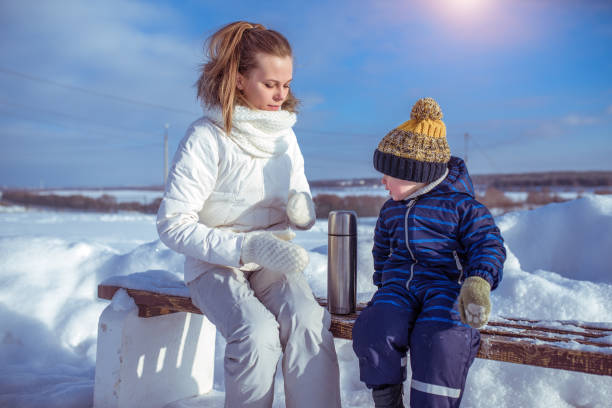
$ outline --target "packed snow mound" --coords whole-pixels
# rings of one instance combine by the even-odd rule
[[[609,254],[612,249],[612,196],[588,196],[583,198],[567,202],[549,205],[530,211],[515,212],[501,217],[498,221],[505,243],[519,260],[521,267],[526,271],[533,272],[537,270],[553,271],[567,278],[587,281],[612,283],[612,278]]]

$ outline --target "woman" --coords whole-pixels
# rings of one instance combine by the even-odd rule
[[[156,222],[160,238],[169,247],[186,255],[185,280],[194,303],[217,328],[227,341],[224,364],[227,407],[272,407],[276,367],[281,354],[287,407],[340,407],[339,372],[328,311],[319,306],[302,272],[308,262],[308,252],[290,241],[294,234],[290,228],[309,229],[315,222],[314,206],[304,171],[303,159],[292,127],[296,120],[295,107],[297,102],[290,90],[292,75],[292,50],[285,37],[258,24],[235,22],[220,29],[209,38],[209,58],[197,83],[198,96],[209,109],[207,115],[192,124],[176,152]]]

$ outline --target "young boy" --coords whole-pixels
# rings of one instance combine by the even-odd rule
[[[477,328],[486,325],[490,311],[490,290],[495,289],[500,281],[506,253],[500,233],[486,207],[475,200],[473,187],[464,162],[456,157],[451,157],[440,107],[432,98],[422,98],[413,106],[410,120],[389,132],[382,140],[374,153],[374,168],[384,174],[382,181],[392,198],[382,206],[375,230],[373,252],[375,272],[372,279],[378,289],[355,323],[353,331],[353,348],[359,359],[361,380],[371,389],[376,407],[402,407],[403,383],[406,378],[407,351],[410,350],[411,375],[410,407],[459,407],[468,371],[479,348],[480,336]]]

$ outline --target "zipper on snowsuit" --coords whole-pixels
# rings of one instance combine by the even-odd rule
[[[406,246],[408,250],[413,261],[410,268],[410,276],[408,280],[405,285],[406,289],[409,290],[409,284],[413,278],[414,272],[414,267],[418,262],[413,253],[410,247],[409,241],[408,228],[408,218],[410,211],[414,206],[417,200],[418,199],[411,199],[407,205],[407,210],[405,216],[404,222],[405,230],[405,240]]]
[[[457,281],[460,285],[462,283],[463,275],[463,268],[460,260],[456,250],[453,250],[453,254],[456,264],[457,268],[460,272],[460,275]]]

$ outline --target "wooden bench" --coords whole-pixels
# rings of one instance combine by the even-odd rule
[[[582,323],[570,321],[552,321],[505,318],[498,320],[492,320],[481,331],[481,345],[477,357],[483,359],[574,371],[591,374],[612,376],[612,323]],[[171,295],[136,289],[126,289],[127,293],[134,301],[138,308],[138,316],[145,318],[166,315],[178,312],[201,314],[200,310],[192,304],[191,299],[186,296]],[[352,339],[352,326],[359,312],[365,305],[358,306],[357,313],[349,315],[332,315],[331,331],[336,338]],[[111,285],[98,285],[98,298],[111,299],[120,287]],[[326,299],[318,299],[321,306],[326,306]]]

